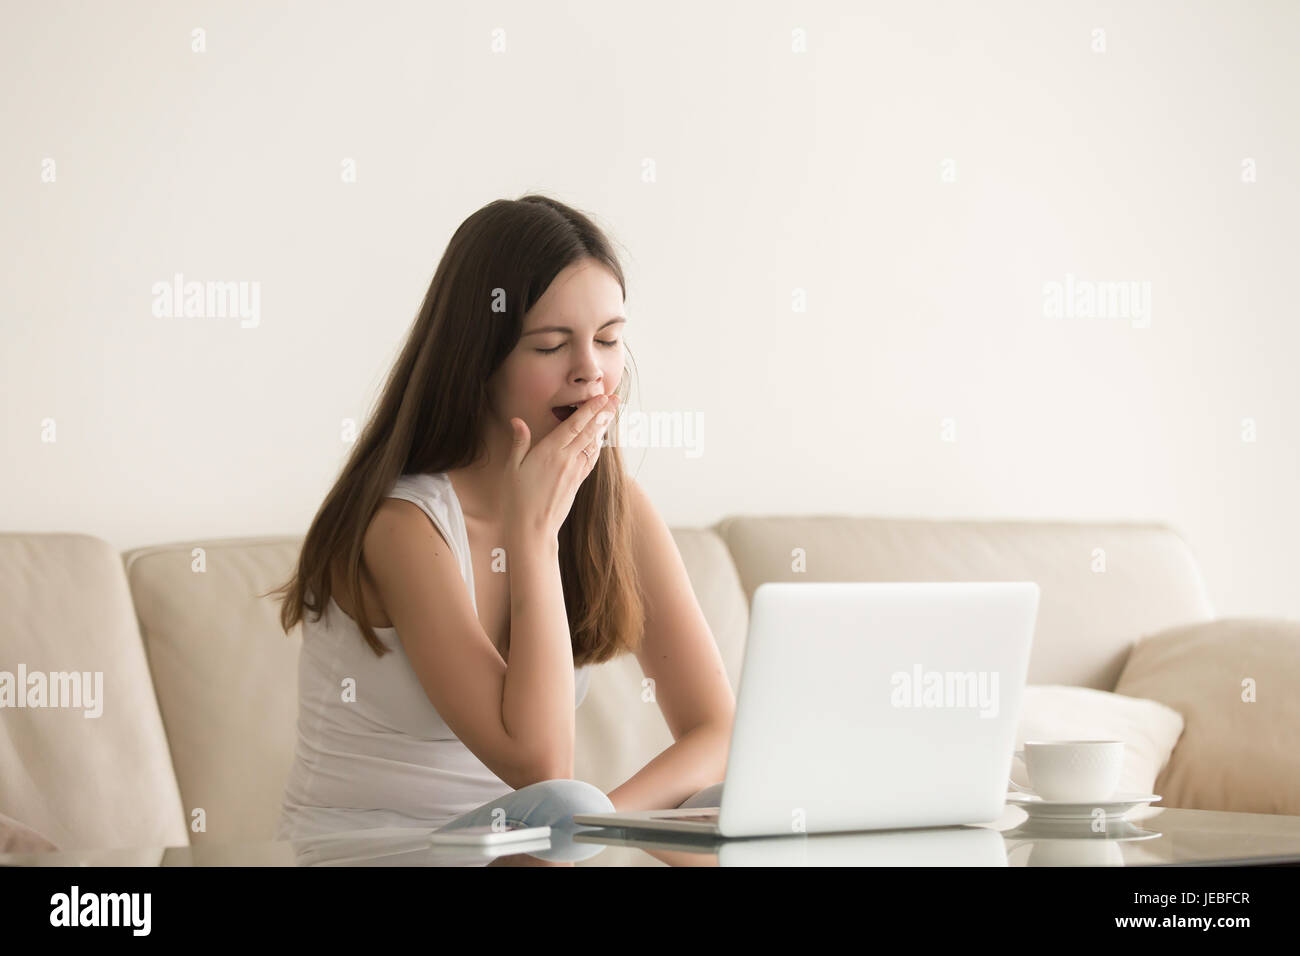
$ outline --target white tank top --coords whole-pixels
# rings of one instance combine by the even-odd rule
[[[299,704],[295,753],[283,795],[282,808],[274,839],[285,840],[373,827],[437,827],[513,790],[465,747],[437,713],[412,668],[394,628],[373,628],[378,641],[391,650],[380,659],[366,644],[357,625],[331,598],[318,622],[304,618],[298,669]],[[401,475],[388,496],[414,502],[429,516],[455,553],[477,614],[473,570],[463,512],[446,473]],[[590,681],[589,666],[575,669],[575,707],[583,701]],[[356,701],[344,699],[344,692],[354,685]]]

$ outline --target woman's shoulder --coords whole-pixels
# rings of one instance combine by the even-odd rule
[[[436,473],[404,474],[396,480],[386,497],[406,500],[414,504],[431,520],[458,555],[462,548],[462,521],[449,477],[443,472]]]
[[[431,473],[404,474],[398,477],[388,492],[387,497],[407,500],[418,505],[439,523],[452,521],[452,512],[453,494],[449,479],[445,472]]]

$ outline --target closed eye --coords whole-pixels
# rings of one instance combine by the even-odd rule
[[[545,354],[553,353],[563,347],[563,343],[561,344],[549,349],[536,349],[535,351]],[[595,340],[600,344],[606,347],[614,347],[619,344],[619,340],[609,341]]]

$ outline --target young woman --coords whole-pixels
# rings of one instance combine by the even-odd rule
[[[451,239],[377,407],[307,532],[295,576],[281,588],[283,629],[302,623],[297,747],[285,790],[277,840],[385,826],[454,828],[508,821],[553,827],[551,859],[578,859],[600,849],[570,841],[573,813],[718,805],[735,702],[721,659],[665,522],[623,467],[618,445],[601,446],[622,398],[625,278],[606,238],[586,216],[546,196],[494,201],[464,220]],[[585,696],[592,666],[635,652],[676,742],[608,795],[573,776],[576,704]]]

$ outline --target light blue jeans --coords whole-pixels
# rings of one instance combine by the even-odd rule
[[[440,831],[476,826],[492,826],[498,808],[503,812],[506,825],[547,826],[551,828],[551,849],[529,854],[545,860],[556,861],[574,861],[590,857],[604,849],[598,844],[573,843],[572,837],[575,832],[597,828],[572,823],[573,814],[614,812],[615,808],[602,789],[584,781],[569,779],[553,779],[539,782],[513,791],[462,815],[440,827]],[[719,783],[699,791],[680,804],[679,808],[719,806],[723,784]]]

